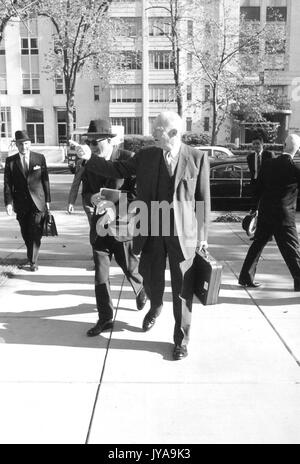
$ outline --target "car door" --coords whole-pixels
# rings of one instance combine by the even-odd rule
[[[211,167],[210,174],[211,198],[240,198],[242,194],[242,167],[234,163],[227,163]]]

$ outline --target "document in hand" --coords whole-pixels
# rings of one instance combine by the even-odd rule
[[[92,203],[96,206],[101,202],[103,201],[107,201],[111,202],[115,204],[119,202],[121,198],[122,193],[121,191],[117,189],[101,188],[99,192],[93,195],[92,195],[91,199]]]

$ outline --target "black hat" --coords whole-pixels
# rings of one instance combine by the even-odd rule
[[[257,211],[253,212],[255,213],[250,213],[244,217],[243,221],[242,222],[242,227],[246,232],[249,237],[250,237],[254,236],[256,228],[257,218]]]
[[[112,138],[116,136],[118,134],[113,134],[111,131],[111,124],[109,120],[105,119],[99,119],[95,120],[91,120],[89,126],[88,131],[85,135],[89,137],[93,137],[95,140],[99,140],[107,138]]]
[[[31,140],[28,135],[26,131],[19,130],[15,132],[15,142],[22,142],[29,141]]]

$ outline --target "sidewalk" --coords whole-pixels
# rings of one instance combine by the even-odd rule
[[[111,281],[116,309],[114,330],[89,339],[85,333],[97,319],[93,286],[91,251],[88,242],[86,217],[80,212],[70,216],[63,212],[54,212],[60,237],[43,239],[39,271],[35,274],[21,269],[0,288],[0,443],[64,443],[143,444],[300,443],[300,294],[294,292],[292,280],[274,242],[268,245],[259,266],[257,278],[264,284],[260,289],[247,290],[237,285],[237,276],[250,242],[238,223],[211,223],[210,252],[224,264],[222,286],[218,305],[205,307],[194,304],[189,356],[180,362],[171,361],[173,322],[170,281],[168,273],[164,309],[154,328],[145,334],[141,329],[142,321],[150,303],[140,312],[135,309],[134,295],[117,267],[113,265]],[[16,221],[0,212],[0,258],[26,258]]]

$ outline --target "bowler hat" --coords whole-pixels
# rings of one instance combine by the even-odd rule
[[[30,141],[30,139],[26,131],[19,130],[15,132],[15,142],[21,142]]]
[[[118,134],[113,134],[111,130],[111,124],[109,120],[105,119],[98,119],[94,120],[91,120],[89,126],[88,131],[85,135],[89,137],[93,137],[94,139],[99,140],[107,138],[112,138],[116,136]]]
[[[252,237],[254,234],[256,229],[257,217],[257,211],[254,212],[249,214],[245,216],[242,222],[242,227],[246,232],[249,237]]]

